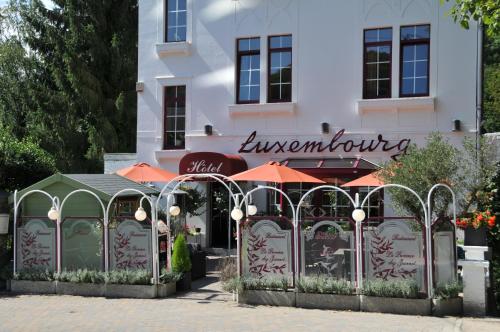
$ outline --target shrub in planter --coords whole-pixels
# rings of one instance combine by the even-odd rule
[[[175,239],[173,252],[172,259],[172,267],[173,271],[178,273],[182,273],[182,278],[177,283],[177,289],[182,290],[187,290],[191,289],[191,276],[190,272],[192,267],[188,248],[185,239],[184,235],[180,234]]]
[[[355,291],[354,285],[349,280],[330,278],[325,276],[309,277],[301,277],[297,282],[298,293],[296,295],[296,303],[298,307],[307,308],[342,310],[351,310],[358,311],[360,306],[359,297],[354,295]]]
[[[34,269],[23,269],[13,274],[13,279],[11,282],[11,292],[24,293],[49,294],[54,294],[56,291],[56,285],[54,281],[54,277],[52,272],[48,270]]]
[[[100,271],[83,269],[79,269],[75,271],[63,271],[60,273],[55,273],[54,278],[57,282],[57,293],[67,295],[92,296],[104,296],[105,290],[105,273]]]
[[[138,269],[136,270],[114,270],[109,272],[105,274],[105,282],[109,284],[139,285],[151,285],[151,281],[152,275],[148,270]]]
[[[401,298],[419,298],[419,288],[417,283],[413,280],[398,280],[392,281],[376,280],[371,281],[366,281],[364,285],[362,290],[362,294],[368,296],[382,297]]]
[[[42,281],[53,281],[54,279],[54,274],[52,271],[39,269],[22,269],[24,270],[20,270],[13,274],[13,279],[16,280]]]
[[[116,270],[108,272],[105,276],[106,284],[106,289],[105,293],[107,297],[134,298],[155,298],[157,295],[157,287],[151,284],[151,280],[152,276],[150,271],[140,269],[142,270]]]
[[[173,271],[171,272],[166,271],[166,269],[162,269],[162,273],[159,278],[158,291],[158,297],[167,297],[167,296],[175,293],[176,291],[176,285],[177,281],[179,281],[182,275],[179,273]]]
[[[329,294],[350,295],[354,294],[355,290],[354,285],[350,281],[343,279],[339,279],[331,278],[324,276],[320,276],[316,277],[302,277],[298,280],[297,284],[299,292],[306,293]]]
[[[457,281],[446,283],[439,283],[435,289],[433,302],[433,306],[432,310],[434,315],[439,316],[458,315],[462,314],[463,308],[463,300],[459,295],[463,290],[463,285]]]
[[[221,281],[222,287],[223,290],[230,293],[241,293],[243,290],[243,286],[241,281],[239,277],[235,277]]]
[[[288,282],[287,278],[260,278],[262,279],[246,277],[241,279],[241,289],[242,291],[239,295],[238,301],[242,303],[267,305],[284,306],[295,306],[295,292],[287,292],[288,288]]]
[[[266,278],[262,278],[244,277],[242,280],[242,290],[259,290],[282,291],[288,291],[288,282],[287,278],[271,277]]]

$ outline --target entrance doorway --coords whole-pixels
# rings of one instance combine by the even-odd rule
[[[235,248],[236,242],[234,235],[236,231],[236,226],[234,222],[231,222],[231,233],[229,233],[229,226],[228,224],[230,215],[229,210],[230,209],[229,204],[230,200],[228,191],[223,185],[217,182],[213,182],[209,184],[210,188],[210,205],[211,209],[209,214],[211,223],[211,239],[210,244],[212,248],[228,248],[228,238],[231,237],[231,248]]]

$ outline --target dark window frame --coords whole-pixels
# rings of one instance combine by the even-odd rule
[[[428,23],[425,24],[417,24],[405,25],[401,26],[399,31],[400,35],[399,38],[400,44],[399,79],[399,98],[416,97],[424,97],[430,95],[430,47],[431,25]],[[402,90],[403,88],[403,47],[410,45],[422,45],[424,44],[428,44],[427,51],[427,89],[425,93],[413,94],[404,94]],[[417,27],[420,26],[429,26],[429,38],[425,38],[404,40],[402,38],[401,32],[403,28],[413,27]]]
[[[164,42],[167,43],[174,43],[178,42],[180,43],[187,42],[188,34],[188,0],[186,0],[186,11],[185,9],[186,15],[186,25],[185,30],[186,28],[186,34],[184,40],[173,41],[169,41],[168,38],[168,23],[169,25],[168,18],[168,12],[169,14],[168,4],[169,0],[164,0],[164,16],[165,20],[164,31]]]
[[[363,29],[362,39],[363,43],[363,90],[362,94],[364,99],[370,100],[371,99],[375,99],[392,98],[392,62],[393,49],[392,45],[393,41],[392,34],[392,26],[386,26],[388,27],[371,28]],[[375,47],[377,46],[389,46],[390,53],[389,58],[389,84],[388,95],[378,96],[372,96],[368,97],[367,94],[367,47]],[[369,42],[365,42],[365,35],[366,31],[375,30],[386,29],[391,28],[391,40],[389,41]]]
[[[288,103],[292,102],[293,98],[293,34],[282,34],[280,35],[272,35],[268,36],[267,43],[267,49],[268,47],[267,54],[267,103]],[[279,53],[281,52],[290,52],[290,58],[291,62],[290,75],[291,82],[290,87],[290,100],[279,99],[275,99],[270,97],[271,85],[270,81],[271,77],[271,53]],[[290,36],[292,40],[292,47],[271,48],[271,38],[276,37],[285,37]]]
[[[236,56],[237,60],[236,73],[236,104],[255,104],[260,103],[260,74],[261,72],[259,67],[259,100],[240,100],[240,87],[241,65],[241,60],[243,56],[247,56],[258,55],[260,59],[261,52],[260,45],[260,35],[255,37],[244,37],[236,39]],[[254,39],[254,38],[259,40],[259,50],[255,50],[239,51],[239,44],[240,40],[250,39]]]
[[[186,111],[187,89],[187,85],[173,85],[171,86],[165,86],[163,89],[163,136],[163,150],[181,150],[185,149],[186,117]],[[183,119],[184,117],[184,140],[182,146],[176,146],[175,143],[172,145],[168,142],[167,137],[168,122],[167,109],[167,88],[174,88],[178,89],[180,87],[184,87],[184,114]],[[179,97],[175,97],[175,102],[178,102]],[[174,128],[174,131],[177,132],[177,128]],[[177,113],[174,117],[178,117]],[[178,93],[176,90],[176,94]]]

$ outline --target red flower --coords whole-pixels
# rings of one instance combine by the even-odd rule
[[[483,220],[484,218],[482,214],[478,214],[477,218],[477,222],[478,220],[479,222]]]
[[[488,226],[491,228],[495,226],[496,216],[493,216],[489,218],[488,221]]]

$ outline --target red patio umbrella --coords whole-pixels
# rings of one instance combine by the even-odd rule
[[[381,186],[385,184],[380,178],[379,172],[377,171],[361,177],[352,181],[346,183],[341,186],[343,187],[376,187]]]
[[[268,162],[268,163],[234,175],[229,177],[235,181],[260,181],[264,182],[287,183],[325,183],[325,182],[309,175],[293,169],[282,165],[278,162]]]
[[[160,168],[154,167],[146,163],[138,163],[132,166],[118,170],[116,173],[117,174],[139,183],[152,182],[167,182],[178,176],[177,174],[164,170]]]

